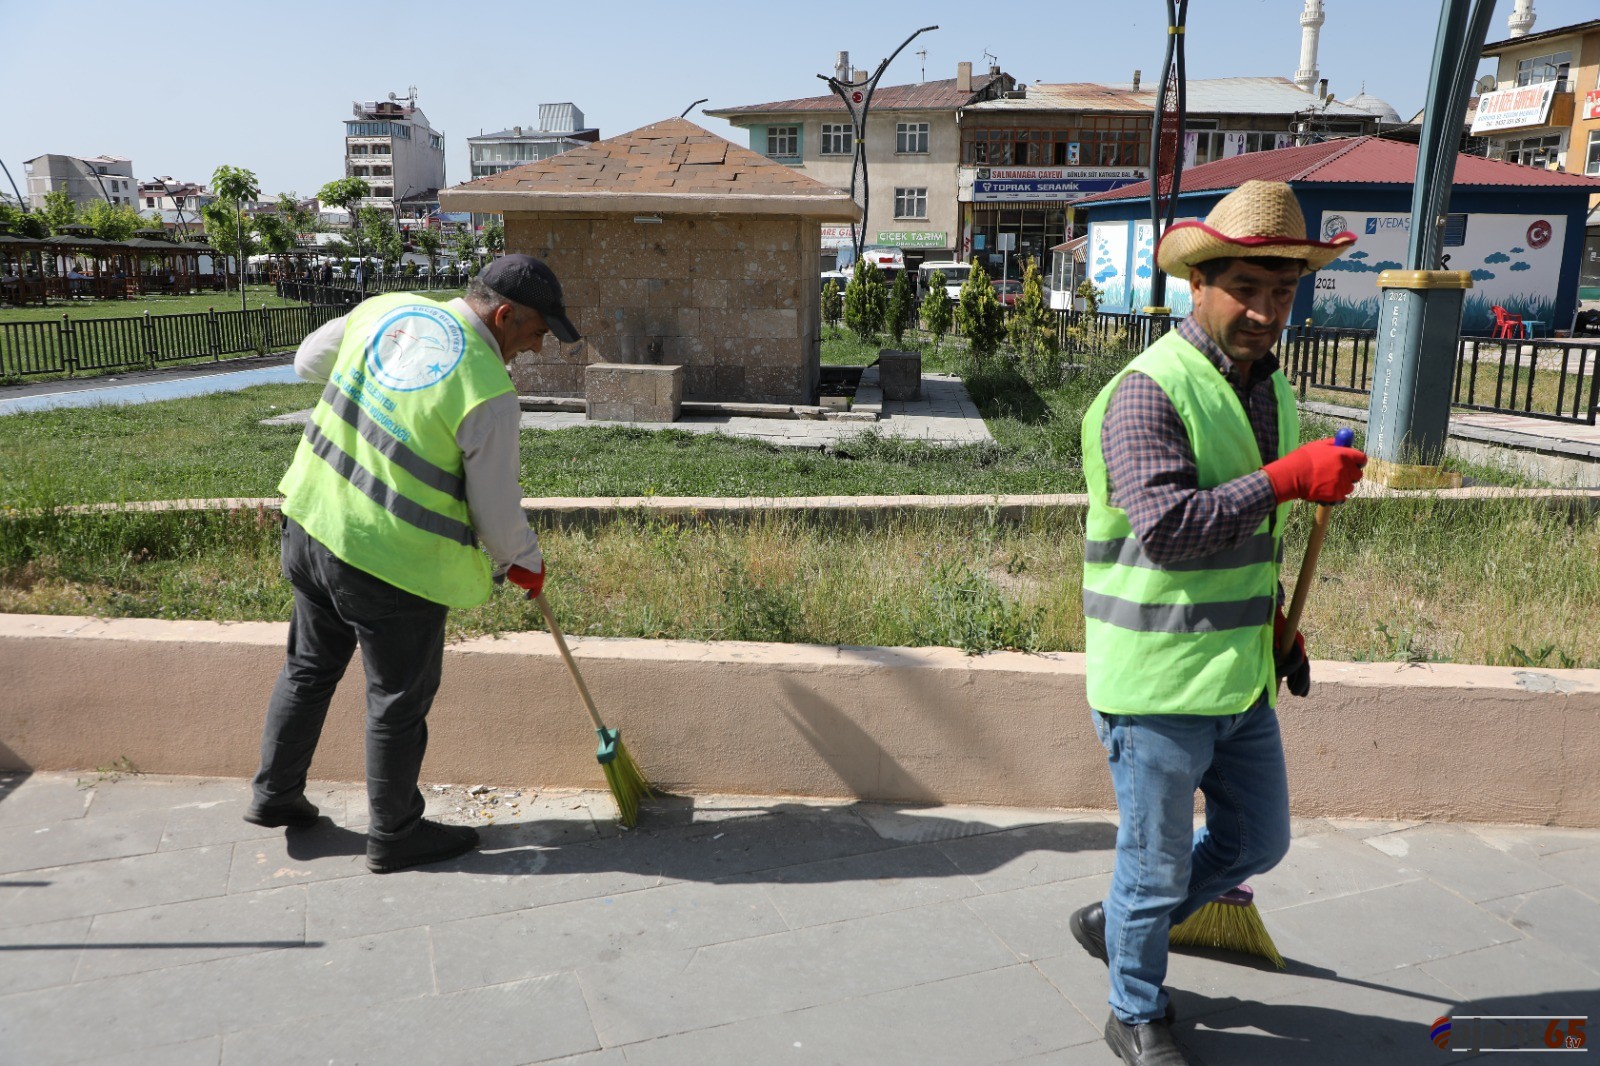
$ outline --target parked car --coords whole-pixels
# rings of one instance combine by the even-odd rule
[[[995,294],[1000,303],[1008,308],[1014,306],[1022,291],[1022,281],[1015,279],[995,279],[992,284]]]
[[[825,289],[830,281],[834,282],[842,296],[851,279],[852,273],[846,270],[821,271],[819,283],[819,292]]]
[[[943,274],[946,294],[950,300],[957,300],[962,286],[970,275],[971,267],[969,263],[950,261],[926,261],[918,266],[917,295],[919,300],[924,296],[930,287],[932,276],[935,272]]]

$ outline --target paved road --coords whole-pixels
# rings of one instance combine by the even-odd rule
[[[440,866],[377,877],[362,865],[365,800],[360,786],[321,782],[309,794],[330,818],[313,829],[287,833],[245,825],[243,780],[0,774],[0,1062],[34,1065],[428,1063],[491,1066],[560,1062],[593,1066],[799,1063],[944,1064],[1113,1064],[1099,1034],[1107,1011],[1105,968],[1079,950],[1065,926],[1070,911],[1106,891],[1116,827],[1107,813],[879,805],[729,797],[676,798],[647,807],[637,831],[618,834],[607,794],[424,786],[436,817],[483,826],[484,850]],[[1445,1015],[1600,1015],[1600,830],[1300,819],[1287,861],[1255,883],[1265,922],[1290,965],[1284,973],[1244,956],[1175,955],[1169,977],[1180,1019],[1176,1032],[1199,1064],[1414,1065],[1463,1061],[1430,1045],[1432,1022]]]

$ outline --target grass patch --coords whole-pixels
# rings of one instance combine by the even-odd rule
[[[632,513],[597,528],[542,531],[540,536],[551,570],[551,597],[564,627],[574,634],[692,640],[728,639],[880,646],[953,646],[976,652],[1007,648],[1038,652],[1082,650],[1082,515],[1064,511],[1041,513],[1016,526],[970,512],[910,516],[871,525],[809,522],[804,515],[766,515],[745,523],[680,523]],[[1600,650],[1587,635],[1600,606],[1600,516],[1530,500],[1452,501],[1421,498],[1356,501],[1339,508],[1331,527],[1304,625],[1314,658],[1388,662],[1439,661],[1526,667],[1600,667]],[[0,521],[0,612],[205,620],[287,620],[292,597],[277,568],[278,523],[274,515],[246,513],[44,515]],[[535,607],[503,588],[478,609],[450,613],[451,639],[543,628]],[[1289,528],[1284,583],[1292,587],[1312,512],[1302,506]]]
[[[205,312],[209,309],[224,311],[239,309],[239,296],[236,290],[174,295],[148,295],[137,299],[113,300],[78,299],[52,301],[48,306],[0,307],[0,323],[21,322],[60,322],[63,315],[72,320],[136,317],[148,312],[152,315]],[[273,286],[252,284],[245,287],[247,308],[296,306],[300,302],[279,298]]]

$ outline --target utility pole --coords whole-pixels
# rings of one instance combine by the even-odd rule
[[[1373,376],[1366,447],[1372,459],[1367,472],[1376,482],[1398,488],[1459,484],[1459,478],[1440,469],[1447,438],[1450,403],[1465,293],[1472,283],[1469,272],[1442,270],[1439,258],[1463,119],[1474,74],[1495,4],[1492,0],[1442,0],[1414,184],[1406,270],[1383,271],[1376,282],[1383,292],[1378,324],[1378,357]]]
[[[1155,268],[1155,251],[1166,228],[1171,226],[1175,218],[1177,201],[1181,186],[1186,100],[1185,32],[1188,0],[1167,0],[1168,24],[1167,41],[1162,68],[1163,78],[1154,109],[1150,163],[1151,263]],[[1166,273],[1157,267],[1152,271],[1150,305],[1142,309],[1148,315],[1171,315],[1171,310],[1166,304]]]
[[[852,236],[856,259],[860,259],[863,255],[865,228],[868,217],[870,197],[865,150],[866,121],[872,98],[879,80],[895,57],[920,34],[940,28],[935,25],[921,28],[908,37],[890,56],[882,61],[875,72],[866,82],[846,84],[828,75],[818,75],[843,102],[852,122],[855,137],[851,184],[852,195],[862,207],[862,221],[859,227],[852,221]]]

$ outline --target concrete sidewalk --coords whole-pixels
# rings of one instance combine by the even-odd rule
[[[438,866],[378,878],[363,868],[365,794],[359,786],[320,783],[309,793],[330,819],[306,831],[261,830],[240,820],[248,788],[238,781],[97,774],[0,775],[0,1064],[460,1063],[481,1066],[559,1061],[596,1066],[679,1063],[1115,1063],[1099,1034],[1107,1012],[1105,968],[1080,951],[1065,927],[1072,909],[1104,895],[1112,863],[1115,817],[1093,812],[931,808],[728,797],[670,798],[647,808],[638,831],[617,832],[608,795],[424,785],[437,817],[483,826],[484,850]],[[1303,820],[1287,861],[1254,882],[1265,921],[1290,965],[1286,973],[1242,956],[1175,954],[1170,973],[1182,1040],[1198,1063],[1406,1064],[1460,1061],[1429,1043],[1435,1018],[1466,1015],[1600,1015],[1600,830]]]

